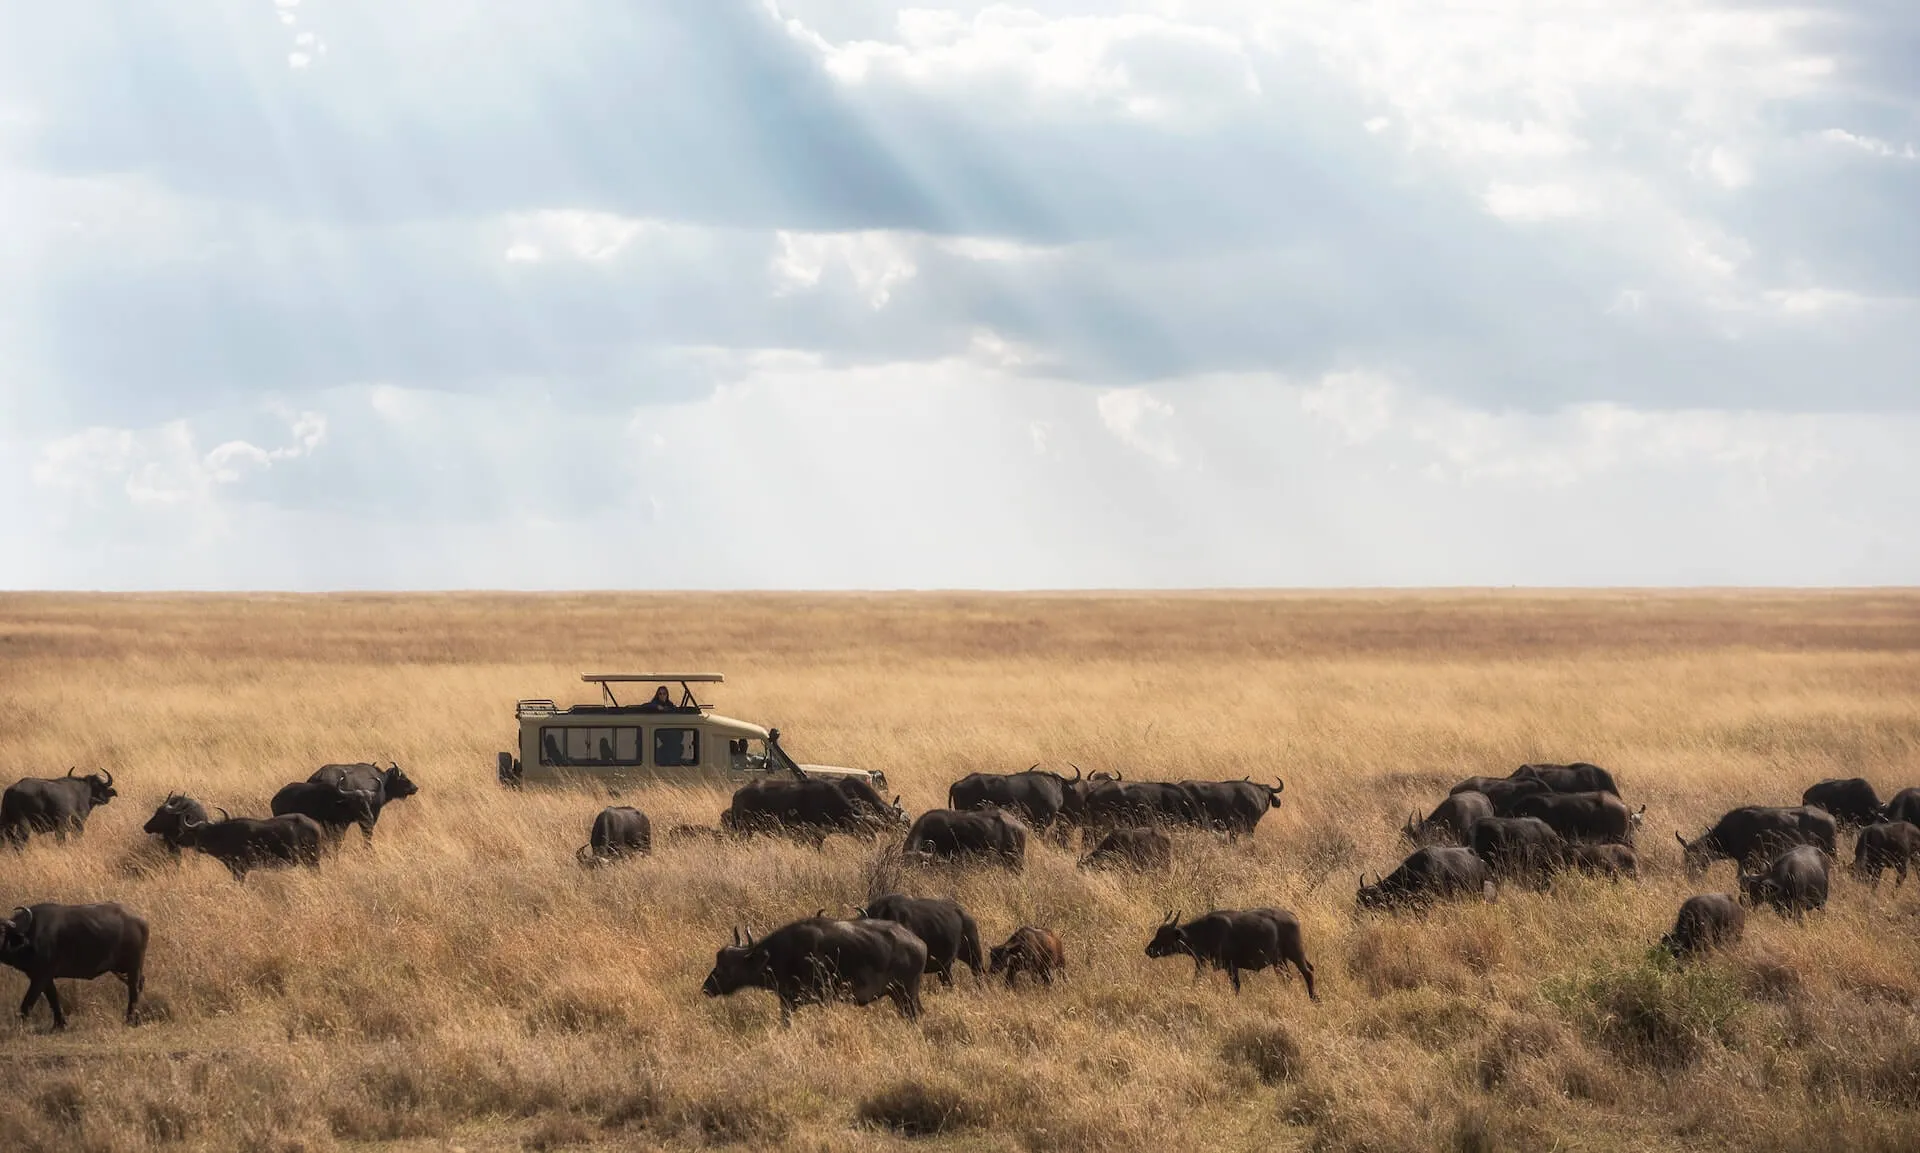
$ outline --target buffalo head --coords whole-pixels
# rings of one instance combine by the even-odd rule
[[[1149,958],[1163,958],[1188,952],[1188,945],[1185,934],[1180,926],[1178,911],[1168,912],[1144,951]]]
[[[1698,878],[1711,862],[1714,856],[1712,848],[1708,843],[1709,837],[1704,836],[1689,844],[1676,829],[1675,838],[1683,850],[1683,863],[1690,878]]]
[[[31,910],[26,907],[16,907],[8,919],[0,922],[0,964],[18,965],[24,963],[26,954],[30,946],[30,935],[33,918]]]
[[[407,776],[396,761],[390,761],[390,768],[382,772],[386,800],[393,801],[416,795],[419,791],[419,786]]]
[[[702,985],[702,993],[708,997],[729,995],[743,988],[764,987],[769,979],[768,972],[769,960],[764,951],[755,948],[751,930],[747,932],[743,943],[740,930],[736,926],[733,937],[734,945],[720,948],[716,954],[715,964]]]
[[[112,798],[118,795],[113,785],[113,777],[110,771],[102,769],[78,778],[88,786],[89,796],[89,805],[95,807],[106,804]],[[75,777],[75,767],[70,767],[66,777]]]

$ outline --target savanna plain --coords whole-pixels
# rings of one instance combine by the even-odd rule
[[[144,1020],[127,1028],[118,981],[63,982],[73,1026],[60,1035],[10,1012],[26,980],[0,969],[0,1150],[780,1148],[806,1149],[1904,1150],[1920,1147],[1920,882],[1871,889],[1837,871],[1831,904],[1801,924],[1756,910],[1737,949],[1680,969],[1651,948],[1687,894],[1733,889],[1731,863],[1690,881],[1675,842],[1739,803],[1789,804],[1821,777],[1866,775],[1884,795],[1920,781],[1920,593],[1435,593],[1386,595],[717,595],[112,597],[0,594],[0,778],[111,768],[120,793],[75,841],[0,853],[0,902],[120,900],[152,925]],[[1140,778],[1285,778],[1283,802],[1248,843],[1182,834],[1166,875],[1078,870],[1076,850],[1035,838],[1025,872],[902,865],[888,843],[657,845],[652,857],[585,871],[573,859],[605,794],[502,790],[493,778],[520,697],[592,700],[580,672],[722,670],[717,712],[779,726],[797,759],[884,769],[910,812],[938,806],[964,773],[1073,765]],[[1644,817],[1639,884],[1573,878],[1411,917],[1357,914],[1355,884],[1406,854],[1399,827],[1463,776],[1581,758],[1607,766]],[[736,924],[762,932],[820,908],[844,911],[887,889],[959,898],[993,944],[1022,923],[1053,927],[1067,944],[1068,979],[1050,988],[929,979],[918,1022],[879,1005],[804,1007],[784,1030],[770,993],[704,998],[700,983]],[[239,885],[211,858],[164,859],[139,830],[170,789],[256,816],[277,788],[325,762],[397,759],[422,792],[387,809],[370,848],[354,834],[320,869],[254,873]],[[1322,996],[1266,971],[1233,996],[1224,976],[1142,954],[1164,912],[1278,904],[1300,916]],[[651,787],[623,795],[664,825],[716,820],[720,791]]]

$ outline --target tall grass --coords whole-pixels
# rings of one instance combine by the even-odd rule
[[[75,842],[0,854],[0,904],[119,899],[152,924],[146,1023],[121,1026],[113,980],[66,984],[77,1005],[69,1033],[0,1021],[0,1150],[737,1147],[1090,1149],[1911,1149],[1920,1146],[1920,893],[1836,881],[1832,907],[1801,925],[1756,912],[1741,948],[1678,972],[1647,951],[1690,891],[1673,841],[1738,802],[1788,803],[1821,776],[1865,774],[1885,791],[1920,781],[1920,595],[1880,594],[1434,595],[121,597],[0,596],[0,775],[58,775],[70,765],[111,767],[122,791]],[[511,745],[516,697],[586,699],[578,672],[667,666],[724,670],[720,711],[780,726],[800,759],[883,768],[914,811],[939,804],[958,775],[1069,763],[1141,777],[1285,778],[1284,804],[1247,844],[1185,834],[1166,876],[1080,872],[1072,852],[1036,839],[1024,873],[905,868],[877,843],[660,846],[652,858],[589,872],[571,859],[604,795],[499,790],[492,754]],[[1641,885],[1585,880],[1401,919],[1356,915],[1354,877],[1400,859],[1399,824],[1464,775],[1570,758],[1604,763],[1647,813]],[[807,1008],[783,1031],[770,995],[702,998],[699,983],[734,924],[763,930],[821,907],[846,911],[897,880],[910,892],[957,896],[995,943],[1022,922],[1054,927],[1068,944],[1070,979],[1051,988],[929,984],[919,1023],[881,1006]],[[354,838],[318,872],[255,873],[238,885],[212,860],[153,855],[138,828],[170,789],[249,814],[322,761],[397,758],[424,790],[387,811],[371,849]],[[1240,994],[1142,950],[1163,911],[1254,904],[1295,909],[1323,984],[1321,1003],[1268,971]],[[725,799],[712,790],[661,788],[628,793],[660,826],[713,820]],[[1731,889],[1724,863],[1700,887]]]

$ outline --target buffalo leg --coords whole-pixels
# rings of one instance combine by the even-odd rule
[[[1238,966],[1231,963],[1228,964],[1227,969],[1231,986],[1236,995],[1241,991],[1241,985]]]
[[[1010,959],[1006,971],[1006,984],[1009,989],[1015,988],[1015,980],[1019,967],[1017,962]]]
[[[43,991],[51,1009],[55,1030],[64,1030],[66,1026],[66,1018],[55,983],[52,979],[47,979],[43,985]]]
[[[126,1023],[131,1025],[136,1023],[138,1000],[144,989],[143,968],[135,967],[125,976],[128,992],[128,1000],[126,1014]]]
[[[1037,973],[1044,985],[1052,986],[1052,977],[1050,968],[1044,964],[1038,968]]]
[[[1908,864],[1908,860],[1903,856],[1896,865],[1896,890],[1903,884],[1907,874]],[[1876,875],[1876,883],[1878,878]]]
[[[20,1015],[24,1021],[29,1017],[32,1007],[40,998],[44,991],[41,981],[31,978],[25,997],[20,1005]]]
[[[1305,959],[1304,953],[1297,953],[1288,958],[1300,972],[1305,983],[1310,1000],[1318,1000],[1315,989],[1313,965]],[[1284,964],[1276,967],[1278,971],[1284,974],[1285,969]]]

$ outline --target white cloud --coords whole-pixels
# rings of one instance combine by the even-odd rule
[[[1824,140],[1856,149],[1883,158],[1910,160],[1920,159],[1920,153],[1911,141],[1899,146],[1871,136],[1857,134],[1838,128],[1824,130],[1820,135]]]
[[[830,268],[847,274],[860,297],[875,311],[886,307],[896,287],[912,279],[918,271],[908,242],[895,234],[879,231],[844,233],[812,233],[781,230],[775,234],[776,249],[770,265],[777,292],[786,293],[816,289]]]
[[[46,444],[38,453],[31,475],[37,485],[96,503],[116,490],[136,505],[169,505],[210,500],[219,486],[231,485],[274,464],[310,455],[326,440],[327,420],[321,413],[303,412],[289,422],[290,443],[266,450],[245,440],[228,440],[203,453],[191,421],[173,420],[152,429],[89,428]]]
[[[1172,405],[1155,397],[1146,388],[1133,387],[1103,391],[1096,398],[1096,407],[1102,423],[1111,434],[1123,443],[1163,465],[1174,466],[1181,464],[1181,455],[1172,445],[1168,435],[1174,410]]]
[[[552,252],[591,262],[602,262],[620,255],[631,245],[645,236],[663,234],[671,228],[659,222],[602,212],[567,209],[548,209],[513,215],[504,224],[514,239],[508,250],[508,259],[538,260],[543,253]],[[513,255],[516,249],[523,253],[519,258]]]
[[[1496,182],[1485,191],[1482,200],[1488,212],[1503,219],[1519,222],[1534,222],[1578,216],[1589,210],[1588,202],[1579,192],[1565,185],[1555,184],[1520,185]]]

